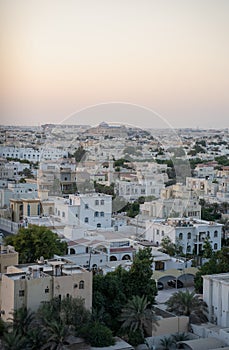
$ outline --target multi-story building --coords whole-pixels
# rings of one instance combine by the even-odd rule
[[[67,152],[57,148],[48,147],[44,148],[28,148],[8,147],[1,147],[0,152],[0,157],[5,158],[12,158],[16,159],[25,160],[25,159],[31,162],[38,162],[38,161],[50,159],[51,160],[59,159],[63,157],[67,157],[68,153]]]
[[[228,299],[229,293],[229,273],[224,273],[220,274],[208,275],[203,276],[203,300],[208,304],[209,321],[216,324],[221,327],[228,328],[229,326],[229,297]]]
[[[194,170],[194,173],[197,178],[202,178],[209,179],[207,178],[213,179],[215,175],[214,165],[204,164],[197,164],[197,165]]]
[[[87,309],[92,308],[92,273],[83,268],[68,262],[64,259],[55,259],[46,261],[42,259],[39,263],[35,264],[9,266],[6,273],[2,275],[1,294],[1,301],[2,299],[1,310],[2,318],[4,321],[8,321],[12,311],[24,306],[34,311],[36,311],[42,302],[49,301],[53,298],[56,297],[62,298],[70,296],[83,298]]]
[[[201,217],[201,207],[199,203],[197,195],[190,190],[186,190],[186,186],[178,183],[175,185],[173,185],[161,190],[160,199],[142,204],[140,207],[141,214],[143,218],[158,218],[179,217],[190,217],[198,219],[202,218]]]
[[[191,253],[198,254],[202,252],[204,243],[207,238],[210,241],[213,251],[217,251],[221,249],[222,225],[214,222],[210,222],[202,220],[193,219],[187,218],[170,218],[172,219],[147,221],[146,224],[145,238],[150,241],[151,241],[157,245],[160,245],[163,238],[168,236],[174,244],[178,244],[182,247],[183,253]]]
[[[198,219],[202,218],[201,217],[201,207],[198,203],[197,199],[181,199],[175,198],[173,199],[163,199],[165,200],[160,199],[155,201],[150,202],[146,202],[140,205],[140,211],[142,216],[146,218],[146,217],[151,218],[157,218],[180,217],[190,217]]]
[[[187,177],[186,180],[186,185],[187,189],[191,190],[197,193],[197,195],[202,196],[215,196],[217,192],[218,188],[218,186],[217,182],[214,183],[210,180],[202,178]]]
[[[18,264],[18,254],[15,250],[13,246],[5,246],[0,244],[0,272],[1,274],[6,273],[8,265],[9,266]]]
[[[10,203],[10,199],[12,199],[33,198],[33,199],[38,197],[37,190],[37,184],[27,183],[16,183],[18,184],[12,183],[8,183],[8,187],[0,189],[0,208],[9,207]]]
[[[0,179],[2,180],[13,179],[14,175],[14,171],[13,171],[12,167],[9,167],[8,164],[5,159],[1,159],[0,162]]]

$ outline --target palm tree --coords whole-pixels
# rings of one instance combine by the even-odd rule
[[[188,316],[190,321],[190,323],[198,323],[207,322],[207,319],[208,320],[206,315],[207,311],[207,304],[202,300],[197,297],[194,292],[190,292],[187,290],[184,292],[180,291],[173,294],[167,302],[166,301],[168,311],[173,312],[177,315],[181,315]]]
[[[9,319],[14,322],[13,323],[12,325],[14,330],[19,334],[22,336],[25,336],[30,328],[32,323],[34,320],[34,313],[25,307],[22,307],[12,312],[13,317]]]
[[[175,343],[182,341],[184,341],[189,340],[189,336],[183,332],[184,333],[177,333],[173,335],[172,336],[173,339]]]
[[[139,330],[143,338],[144,338],[145,334],[147,334],[147,330],[153,326],[156,328],[155,326],[156,322],[155,320],[154,313],[151,307],[149,307],[150,304],[145,296],[139,297],[141,296],[133,296],[131,300],[126,304],[128,305],[124,308],[123,309],[120,317],[120,321],[123,322],[122,327],[123,328],[128,329],[132,332]]]
[[[16,330],[12,330],[14,331],[4,333],[3,340],[3,346],[4,350],[19,350],[26,349],[27,342],[25,338],[20,334],[18,334]]]
[[[172,337],[165,337],[160,340],[160,344],[161,344],[164,350],[169,350],[173,347],[174,343],[174,341]]]
[[[65,349],[66,342],[66,338],[71,334],[69,327],[65,325],[62,321],[50,321],[52,322],[47,322],[45,326],[44,325],[44,330],[46,334],[47,343],[42,347],[42,350],[46,349],[55,350],[61,350]]]

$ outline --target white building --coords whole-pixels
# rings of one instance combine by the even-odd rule
[[[0,189],[0,208],[9,207],[10,203],[10,199],[20,199],[24,198],[27,199],[38,198],[37,189],[37,184],[29,183],[17,183],[19,184],[8,183],[8,188]]]
[[[221,327],[229,327],[229,273],[224,273],[220,274],[209,275],[203,276],[203,300],[207,303],[208,307],[209,317],[209,321],[216,324]]]
[[[165,187],[164,182],[164,176],[158,174],[156,175],[150,175],[138,177],[138,178],[134,177],[131,180],[131,175],[130,173],[129,180],[117,180],[115,189],[117,194],[118,195],[128,201],[133,201],[137,199],[142,196],[146,197],[147,196],[153,196],[157,198],[160,196],[160,191]]]
[[[212,246],[213,251],[217,251],[221,249],[222,225],[214,222],[210,222],[202,220],[193,219],[187,218],[172,218],[165,220],[161,220],[147,221],[146,224],[145,238],[159,246],[163,238],[168,236],[174,244],[179,243],[182,247],[184,253],[194,253],[198,255],[203,249],[203,246],[205,239],[209,239]]]
[[[26,160],[25,159],[31,162],[38,162],[42,160],[53,160],[68,156],[67,152],[61,149],[49,147],[37,149],[33,148],[29,148],[9,147],[1,147],[0,152],[0,157],[5,158],[13,158],[17,159]]]
[[[198,203],[198,199],[188,199],[190,200],[184,199],[175,198],[173,199],[160,199],[142,204],[140,206],[140,212],[143,217],[153,218],[157,218],[180,217],[190,217],[198,219],[202,218],[201,217],[201,207]]]
[[[100,193],[90,193],[86,194],[70,195],[68,200],[60,197],[54,197],[54,213],[55,217],[58,217],[60,221],[67,225],[72,226],[76,225],[83,226],[87,228],[111,228],[112,200],[112,196]]]
[[[198,178],[208,178],[213,179],[215,175],[214,165],[202,164],[197,164],[197,165],[194,170],[195,176]]]

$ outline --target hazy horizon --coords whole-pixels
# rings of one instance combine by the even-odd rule
[[[21,125],[34,126],[48,123],[63,124],[75,115],[75,124],[97,125],[102,121],[126,123],[146,128],[157,128],[166,127],[218,129],[228,128],[229,104],[229,48],[228,44],[229,30],[229,1],[225,0],[145,0],[141,1],[133,0],[67,0],[0,0],[1,54],[0,72],[2,77],[0,83],[0,125]],[[113,104],[113,101],[153,111],[163,117],[142,117],[140,111],[132,113],[127,108],[128,114],[123,116],[125,109],[118,114],[100,115],[100,104]],[[95,105],[95,113],[82,113],[82,109],[90,111]]]

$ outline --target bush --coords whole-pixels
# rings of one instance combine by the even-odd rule
[[[81,331],[81,335],[85,338],[85,340],[91,344],[91,346],[100,347],[107,347],[113,345],[115,343],[111,330],[107,327],[103,325],[98,322],[94,322],[93,324],[90,324],[82,329]]]

